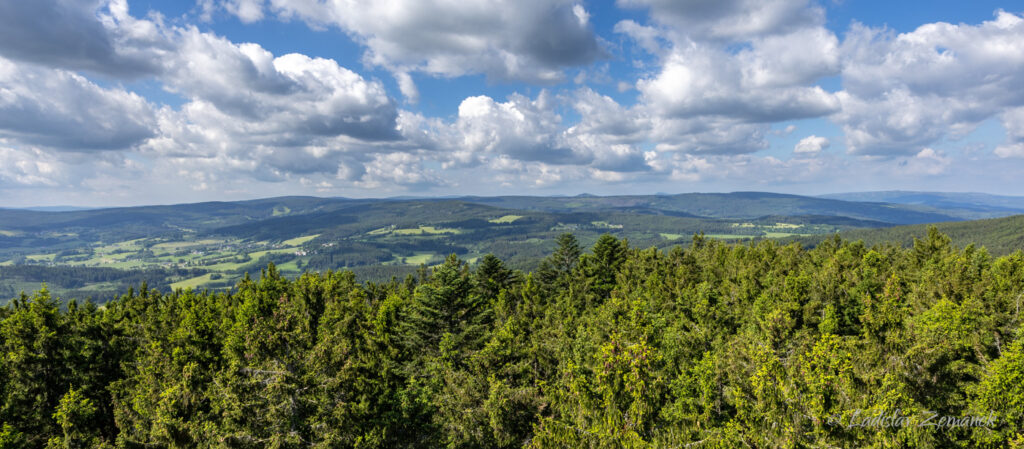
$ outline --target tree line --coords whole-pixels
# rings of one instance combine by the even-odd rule
[[[511,269],[492,255],[471,266],[452,254],[442,265],[383,283],[359,282],[351,271],[308,273],[289,281],[270,264],[256,279],[245,276],[233,293],[184,291],[166,293],[143,286],[101,306],[71,301],[65,308],[44,289],[0,309],[0,448],[643,448],[1024,447],[1024,342],[1019,325],[1024,286],[1024,252],[993,258],[982,248],[957,248],[934,228],[910,248],[830,239],[810,249],[768,241],[733,246],[697,235],[688,249],[640,249],[606,234],[586,251],[570,233],[559,237],[556,249],[530,274]]]

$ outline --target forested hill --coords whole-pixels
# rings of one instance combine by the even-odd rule
[[[247,273],[253,273],[273,262],[289,278],[307,271],[349,269],[376,281],[403,277],[421,265],[435,266],[453,253],[472,263],[491,253],[515,269],[532,270],[551,249],[551,243],[560,233],[571,232],[587,246],[607,232],[636,246],[666,248],[685,243],[696,233],[727,241],[783,238],[802,235],[808,245],[836,232],[910,224],[956,221],[971,217],[960,207],[948,210],[927,205],[860,202],[761,192],[660,195],[545,197],[508,196],[496,197],[358,199],[301,197],[284,197],[255,200],[52,212],[0,209],[0,304],[46,280],[54,293],[66,297],[106,299],[126,291],[129,280],[149,278],[150,285],[163,291],[179,288],[231,289]],[[963,232],[968,240],[988,243],[986,239],[971,240],[972,230]]]
[[[1005,255],[1024,249],[1024,214],[1009,217],[961,222],[937,223],[933,225],[920,225],[900,226],[877,229],[862,229],[843,231],[839,234],[846,240],[861,240],[869,246],[891,243],[905,247],[912,247],[915,239],[927,234],[928,227],[933,226],[951,238],[953,244],[961,248],[972,244],[985,248],[994,255]],[[806,236],[787,239],[799,241],[806,245],[813,246],[823,239],[819,236]]]
[[[835,199],[859,202],[875,202],[895,204],[928,206],[945,210],[958,211],[966,216],[977,218],[989,218],[1024,213],[1024,197],[1018,196],[1009,196],[978,193],[928,192],[910,191],[877,191],[875,192],[862,192],[822,195],[821,198]]]
[[[751,219],[770,215],[781,216],[801,216],[806,215],[837,216],[895,224],[925,223],[955,219],[977,218],[958,209],[946,210],[925,205],[909,205],[878,202],[860,202],[765,192],[733,192],[729,193],[691,193],[672,195],[603,196],[584,195],[572,197],[539,197],[517,196],[491,197],[466,197],[461,200],[511,209],[535,210],[549,212],[586,211],[630,211],[710,218],[742,218]]]
[[[1024,293],[1024,252],[998,258],[972,248],[961,250],[933,228],[907,249],[891,246],[874,249],[832,237],[811,249],[769,241],[736,246],[697,236],[688,249],[637,249],[608,234],[584,251],[571,233],[560,236],[556,250],[532,274],[515,271],[493,256],[471,267],[454,255],[433,269],[384,284],[360,283],[350,271],[310,273],[289,281],[272,265],[257,279],[243,278],[234,294],[181,290],[168,294],[141,288],[101,307],[73,302],[64,311],[46,291],[22,297],[0,310],[0,448],[681,448],[838,448],[867,447],[950,448],[1019,448],[1024,441],[1024,338],[1019,311]]]

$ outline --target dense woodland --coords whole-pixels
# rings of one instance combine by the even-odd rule
[[[438,266],[386,284],[360,283],[352,272],[308,273],[293,281],[281,276],[272,264],[256,279],[243,279],[233,293],[161,292],[144,287],[104,305],[59,301],[44,291],[18,298],[0,312],[0,448],[350,448],[681,448],[1024,447],[1024,341],[1019,327],[1024,292],[1024,252],[995,258],[973,245],[960,250],[934,228],[908,248],[829,239],[810,250],[769,241],[735,246],[697,235],[688,249],[640,249],[606,234],[587,250],[569,233],[558,239],[556,248],[532,274],[511,270],[497,257],[486,257],[471,267],[454,255]],[[926,425],[934,417],[987,416],[986,425]],[[909,416],[897,426],[865,425],[863,418],[880,414]]]

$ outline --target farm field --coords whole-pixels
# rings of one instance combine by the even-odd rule
[[[160,220],[143,226],[107,217],[124,211],[34,212],[16,219],[0,211],[0,267],[33,267],[57,270],[89,270],[105,273],[96,280],[68,286],[50,282],[55,292],[88,291],[96,295],[112,295],[129,287],[104,270],[115,270],[127,273],[157,273],[150,284],[162,288],[229,289],[247,273],[256,274],[272,262],[288,277],[307,271],[358,269],[374,280],[386,280],[419,266],[439,264],[451,253],[471,262],[486,254],[495,254],[514,268],[532,270],[561,233],[571,233],[589,245],[604,233],[627,239],[634,247],[688,245],[693,235],[732,242],[748,242],[764,239],[813,241],[814,237],[937,219],[957,220],[956,214],[890,205],[866,204],[767,194],[765,201],[780,203],[779,210],[801,211],[813,214],[755,216],[758,210],[748,204],[750,193],[709,197],[699,195],[628,197],[533,198],[528,201],[521,197],[436,200],[344,200],[305,198],[283,198],[240,203],[237,215],[218,213],[217,217],[183,211],[186,205],[164,207]],[[0,298],[18,293],[28,278],[18,275],[0,279]],[[733,204],[733,217],[724,216],[713,207]],[[823,201],[829,210],[816,210]],[[692,216],[701,211],[715,216]]]

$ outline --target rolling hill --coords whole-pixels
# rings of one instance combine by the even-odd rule
[[[979,193],[919,192],[915,191],[879,191],[875,192],[859,192],[822,195],[821,198],[860,202],[875,202],[908,205],[924,206],[943,210],[948,214],[954,214],[964,219],[992,218],[1018,214],[1024,214],[1024,197],[995,195]]]
[[[934,223],[937,229],[951,238],[953,244],[959,247],[964,247],[971,244],[985,248],[994,256],[1004,255],[1024,250],[1024,214],[1007,217],[969,221]],[[914,239],[927,236],[929,224],[900,226],[879,229],[863,229],[842,231],[838,235],[847,240],[862,240],[869,246],[879,244],[892,243],[905,247],[913,246]],[[821,241],[821,237],[805,236],[786,239],[798,241],[807,246],[813,246]]]
[[[551,250],[558,235],[573,232],[585,246],[606,232],[628,240],[633,247],[667,247],[688,243],[695,233],[732,242],[767,238],[798,239],[809,246],[834,233],[871,242],[891,240],[906,244],[924,233],[924,226],[900,226],[939,222],[958,241],[978,241],[1001,253],[1021,246],[1019,217],[990,222],[960,222],[968,208],[963,202],[908,204],[857,201],[757,192],[633,196],[400,198],[368,199],[285,197],[243,201],[62,211],[0,209],[0,298],[9,297],[47,275],[61,281],[50,286],[57,292],[109,296],[147,275],[153,279],[149,285],[164,288],[229,288],[247,272],[256,272],[272,261],[286,274],[344,268],[357,270],[364,279],[383,280],[413,272],[420,265],[438,263],[452,252],[471,262],[491,252],[516,268],[531,269]],[[995,213],[989,200],[975,207]],[[77,276],[95,281],[64,282]],[[104,270],[120,270],[134,273],[126,276]],[[33,269],[2,268],[25,266]]]

